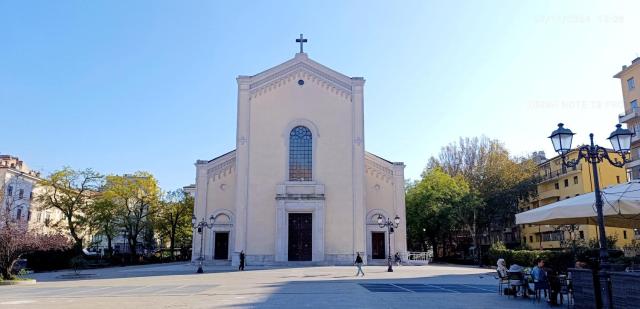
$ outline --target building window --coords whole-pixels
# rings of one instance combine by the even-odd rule
[[[617,183],[619,184],[620,182],[620,176],[616,176]]]
[[[555,186],[555,189],[559,189],[559,183],[556,182],[554,186]]]
[[[579,231],[579,238],[583,240],[585,239],[584,232],[585,231]]]
[[[627,80],[628,89],[629,91],[634,89],[635,87],[635,79],[632,77]]]
[[[623,238],[626,239],[627,239],[627,231],[625,230],[623,230]]]
[[[569,181],[570,180],[566,179],[564,181],[564,187],[568,187],[569,185]]]
[[[523,239],[523,243],[526,244],[527,242],[527,240],[525,236]]]
[[[11,197],[13,192],[13,187],[10,185],[9,184],[7,191],[7,196]]]
[[[22,210],[23,209],[19,208],[18,207],[16,215],[16,219],[19,221],[21,220]]]
[[[533,236],[529,236],[529,242],[531,242],[532,244],[533,240]]]
[[[561,231],[553,231],[551,232],[542,232],[541,235],[542,237],[542,241],[560,241],[564,240],[564,233]]]
[[[573,177],[574,184],[578,184],[578,177],[576,176]]]
[[[20,189],[19,191],[19,195],[18,197],[19,199],[23,199],[24,195],[24,189]]]
[[[289,144],[289,181],[308,181],[312,180],[312,136],[311,132],[307,127],[301,126],[297,126],[291,130]]]
[[[633,112],[637,111],[638,109],[638,105],[637,100],[632,100],[630,103],[631,108]]]

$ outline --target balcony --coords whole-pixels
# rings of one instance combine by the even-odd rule
[[[557,179],[561,176],[566,175],[573,174],[582,170],[582,165],[578,165],[578,166],[563,168],[565,169],[560,169],[552,171],[545,171],[545,175],[540,175],[539,182],[540,183],[542,183]]]
[[[623,114],[619,115],[619,122],[621,123],[625,123],[629,122],[629,121],[637,118],[640,117],[640,110],[636,109],[634,109],[628,114]]]
[[[560,197],[560,193],[558,189],[550,189],[552,190],[542,191],[544,192],[539,192],[538,196],[538,200],[541,201],[547,199],[552,198],[555,200]]]

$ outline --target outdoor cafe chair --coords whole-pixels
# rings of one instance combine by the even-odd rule
[[[566,295],[567,302],[567,306],[568,308],[571,306],[573,297],[570,284],[568,278],[565,276],[561,276],[557,279],[559,279],[560,287],[559,293],[560,297],[560,304],[562,305],[563,303],[564,295]]]
[[[524,281],[524,276],[522,272],[508,272],[509,288],[512,290],[516,291],[513,295],[515,298],[517,296],[517,292],[518,290],[522,290],[523,293],[526,293],[526,287]]]
[[[497,277],[495,277],[498,281],[498,293],[499,295],[503,295],[504,289],[505,286],[509,286],[509,280],[508,276],[501,276],[501,274],[498,270],[497,273]]]

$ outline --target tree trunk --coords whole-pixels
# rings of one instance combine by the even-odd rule
[[[438,246],[437,241],[435,236],[431,236],[431,241],[432,249],[434,253],[434,257],[437,258],[439,257]]]
[[[80,238],[76,232],[75,227],[73,224],[72,220],[72,216],[67,216],[67,223],[69,227],[69,231],[71,236],[74,240],[75,242],[73,247],[76,254],[76,255],[80,255],[84,252],[82,251],[83,247],[83,238]]]
[[[83,243],[82,239],[81,239],[74,241],[73,249],[76,255],[82,255],[83,253]]]
[[[18,259],[19,258],[15,258],[10,255],[9,255],[8,259],[3,262],[2,264],[3,266],[0,270],[1,275],[0,277],[4,280],[10,280],[14,278],[11,272],[15,263]]]
[[[11,270],[11,266],[4,266],[6,267],[2,267],[2,269],[0,269],[1,274],[1,278],[4,280],[8,280],[12,279]]]
[[[112,242],[112,237],[107,233],[108,246],[107,251],[109,255],[109,257],[111,257],[113,253]]]
[[[137,254],[136,250],[137,246],[137,237],[135,237],[131,236],[130,238],[129,236],[130,262],[133,263],[135,262],[135,257]]]
[[[175,246],[176,227],[172,227],[171,233],[170,236],[170,256],[172,261],[175,260],[174,252]]]

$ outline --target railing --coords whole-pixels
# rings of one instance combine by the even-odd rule
[[[583,168],[580,166],[574,166],[574,167],[550,171],[550,173],[545,173],[545,175],[540,175],[540,179],[539,177],[540,182],[542,182],[558,177],[562,175],[581,170]]]
[[[640,116],[640,111],[636,108],[632,108],[632,110],[627,114],[620,114],[619,117],[619,122],[624,123],[628,122],[628,121]]]
[[[409,264],[420,265],[425,265],[432,261],[433,256],[433,252],[432,251],[428,251],[426,252],[408,252],[407,257],[407,261]]]

